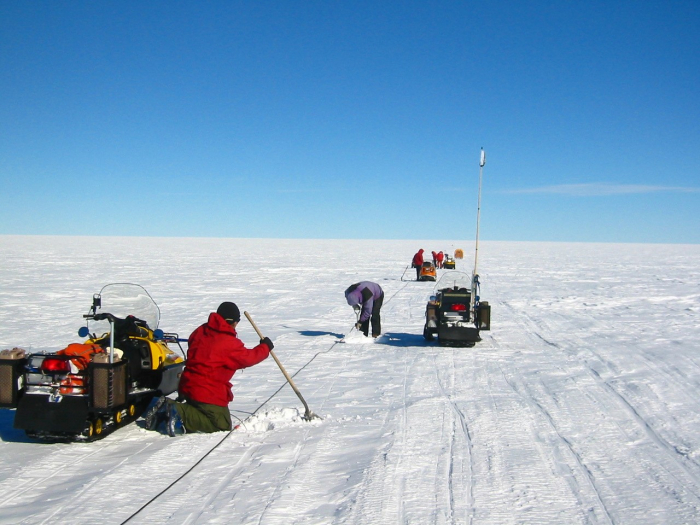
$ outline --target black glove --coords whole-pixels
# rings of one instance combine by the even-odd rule
[[[269,337],[266,337],[260,340],[261,345],[262,344],[264,344],[268,346],[269,350],[273,350],[274,346],[272,342]]]
[[[355,325],[355,328],[359,330],[363,329],[362,328],[362,324],[361,322],[357,322]]]

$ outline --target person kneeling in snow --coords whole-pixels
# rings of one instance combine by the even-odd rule
[[[186,366],[180,380],[178,389],[179,397],[185,402],[177,402],[165,397],[157,398],[145,414],[145,427],[150,430],[159,430],[164,424],[168,434],[172,436],[189,432],[203,432],[207,433],[232,430],[232,423],[228,405],[233,399],[231,379],[237,370],[253,366],[266,359],[273,348],[273,344],[269,338],[261,339],[260,344],[251,349],[246,348],[241,340],[237,338],[236,327],[240,320],[240,311],[233,302],[223,302],[216,311],[209,315],[208,322],[197,328],[189,337]]]
[[[361,305],[361,313],[355,327],[368,337],[370,320],[372,325],[372,336],[375,338],[381,335],[381,329],[380,310],[382,306],[384,296],[383,291],[379,285],[375,283],[366,281],[351,285],[345,292],[345,296],[348,304],[354,307]]]

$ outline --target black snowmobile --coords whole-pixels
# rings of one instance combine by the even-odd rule
[[[137,419],[156,395],[167,395],[176,391],[185,363],[179,335],[158,330],[160,310],[145,288],[135,284],[118,283],[106,285],[94,298],[89,313],[83,316],[88,324],[79,330],[80,337],[88,337],[83,343],[74,343],[57,352],[28,354],[19,348],[0,351],[0,407],[15,409],[14,427],[25,431],[29,437],[53,441],[90,441],[101,438],[118,428]],[[167,344],[178,345],[180,354],[173,352]]]
[[[466,273],[454,271],[444,274],[437,283],[426,307],[426,320],[423,333],[426,340],[432,341],[436,335],[441,345],[472,346],[481,339],[479,334],[480,330],[490,330],[490,308],[489,303],[480,301],[478,296],[472,292],[472,287],[476,285],[475,290],[478,295],[478,276],[474,279]]]
[[[480,282],[478,272],[478,256],[482,177],[486,160],[485,153],[482,147],[480,156],[479,189],[478,194],[477,217],[474,270],[471,276],[463,272],[449,272],[444,274],[435,286],[435,292],[430,298],[426,308],[426,321],[423,333],[426,340],[433,340],[436,334],[441,345],[451,344],[465,346],[472,346],[481,339],[479,334],[481,330],[490,330],[490,307],[488,303],[480,300]],[[463,251],[459,249],[455,251],[455,258],[463,258]]]

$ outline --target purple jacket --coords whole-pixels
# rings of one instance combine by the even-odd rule
[[[362,304],[362,309],[359,321],[364,322],[370,319],[375,299],[377,299],[383,295],[383,291],[379,285],[375,283],[367,281],[365,281],[351,285],[345,292],[345,296],[349,305],[353,306]]]

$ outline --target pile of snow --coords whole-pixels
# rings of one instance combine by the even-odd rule
[[[309,423],[316,424],[322,420],[313,418],[310,422],[304,419],[304,412],[296,408],[274,408],[267,411],[256,414],[241,422],[237,430],[242,430],[249,433],[257,433],[268,432],[274,430],[281,430],[291,426],[296,426]]]
[[[371,344],[375,343],[376,339],[372,337],[367,337],[362,333],[356,330],[354,330],[346,335],[345,337],[341,342],[341,343],[354,345]]]

